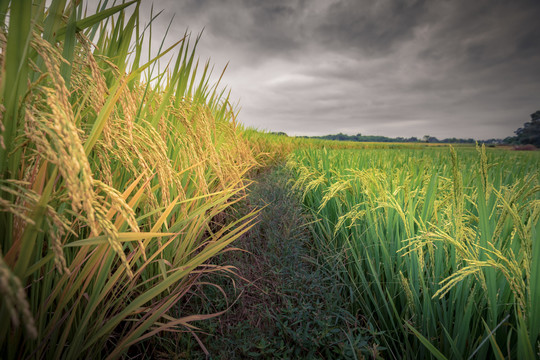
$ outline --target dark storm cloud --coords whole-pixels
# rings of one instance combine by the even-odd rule
[[[252,53],[245,55],[252,56],[261,56],[268,52],[279,53],[301,46],[298,30],[299,26],[298,19],[302,11],[302,1],[257,1],[243,0],[205,1],[189,0],[184,2],[167,1],[158,3],[176,10],[179,20],[175,23],[182,28],[187,22],[193,30],[198,31],[204,27],[206,34],[224,46],[232,46],[232,51],[236,48],[249,48]]]
[[[202,58],[210,57],[219,69],[231,61],[223,81],[232,89],[233,97],[239,99],[242,108],[239,118],[244,124],[294,134],[323,134],[337,131],[394,136],[421,136],[429,134],[439,137],[506,137],[528,119],[528,115],[540,108],[540,1],[532,0],[501,1],[435,0],[380,1],[360,0],[292,0],[288,1],[254,0],[193,0],[181,1],[164,0],[155,2],[155,7],[166,9],[155,29],[156,34],[163,34],[169,15],[177,13],[170,34],[174,39],[183,34],[187,26],[195,33],[205,28],[198,52]]]
[[[427,1],[422,0],[408,1],[366,1],[362,2],[349,0],[351,1],[339,1],[331,4],[326,13],[322,16],[320,24],[315,24],[316,34],[327,44],[338,50],[352,48],[360,51],[364,54],[378,54],[383,55],[392,49],[392,47],[414,37],[414,29],[420,23],[426,15],[428,10]]]

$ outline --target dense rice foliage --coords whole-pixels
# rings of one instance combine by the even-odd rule
[[[17,0],[0,2],[0,88],[2,125],[0,130],[0,323],[0,355],[3,359],[22,358],[118,358],[132,345],[162,331],[192,332],[191,322],[212,316],[181,312],[179,306],[204,272],[222,270],[221,266],[209,266],[206,261],[217,254],[249,228],[251,215],[226,225],[215,224],[213,219],[243,194],[246,171],[265,162],[235,122],[235,112],[228,101],[227,94],[209,83],[209,65],[199,66],[189,35],[152,58],[143,51],[151,27],[145,28],[139,22],[138,2],[99,8],[96,15],[84,16],[84,3],[64,0],[42,1]],[[168,68],[160,68],[156,61],[175,52]]]
[[[304,202],[318,220],[312,226],[317,248],[330,259],[336,259],[342,265],[341,280],[348,284],[351,309],[381,333],[380,340],[392,358],[469,358],[535,358],[540,350],[540,189],[539,182],[540,156],[539,152],[521,153],[496,150],[486,152],[485,148],[441,149],[426,148],[422,150],[304,150],[295,152],[287,164],[296,174],[295,186],[302,190]]]

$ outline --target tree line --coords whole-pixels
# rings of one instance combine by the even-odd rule
[[[421,138],[413,137],[397,137],[393,138],[384,136],[366,135],[359,133],[355,135],[350,135],[340,133],[320,136],[297,136],[303,138],[313,138],[329,140],[364,142],[390,142],[413,143],[468,143],[475,144],[477,140],[470,138],[465,139],[452,137],[453,138],[438,139],[437,137],[426,135]],[[488,145],[492,144],[525,145],[533,145],[540,148],[540,109],[531,115],[531,120],[515,131],[515,136],[509,136],[503,139],[499,139],[495,138],[478,141]],[[287,136],[285,132],[275,132],[272,134]]]

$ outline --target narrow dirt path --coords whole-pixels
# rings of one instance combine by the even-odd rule
[[[241,214],[260,207],[259,223],[233,245],[248,252],[235,251],[227,252],[219,261],[220,265],[226,263],[235,266],[238,274],[247,281],[231,281],[223,285],[223,289],[236,289],[235,294],[228,294],[229,300],[241,295],[228,312],[206,324],[211,326],[206,331],[212,335],[200,337],[214,359],[233,359],[252,358],[275,359],[351,359],[369,357],[368,336],[355,317],[347,312],[339,294],[339,285],[332,274],[324,270],[310,254],[309,248],[310,236],[308,225],[309,220],[304,213],[298,196],[292,194],[288,182],[289,176],[285,169],[279,168],[260,174],[250,188],[248,198],[236,209]]]

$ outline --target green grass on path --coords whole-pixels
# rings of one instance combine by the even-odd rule
[[[239,359],[250,358],[273,359],[347,359],[373,358],[380,349],[374,346],[361,316],[354,316],[345,310],[347,305],[340,297],[340,286],[331,270],[320,265],[309,249],[311,237],[308,225],[309,221],[304,212],[297,194],[293,194],[288,183],[289,175],[284,168],[278,167],[258,175],[249,189],[249,197],[235,208],[236,213],[233,217],[241,216],[254,208],[262,208],[257,225],[233,245],[247,251],[231,251],[216,259],[217,263],[233,265],[240,277],[217,275],[207,281],[219,284],[220,288],[201,285],[199,296],[201,305],[208,313],[219,312],[231,306],[225,314],[213,319],[196,323],[202,330],[197,335],[213,359]],[[206,358],[205,354],[192,335],[187,334],[166,344],[169,359],[173,352],[177,358]],[[226,299],[220,291],[227,293]]]

